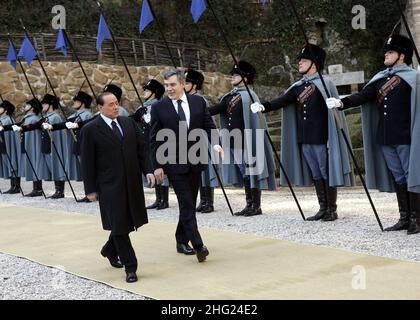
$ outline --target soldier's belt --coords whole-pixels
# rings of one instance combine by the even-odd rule
[[[227,112],[229,114],[231,114],[237,105],[241,100],[241,96],[242,95],[238,94],[237,95],[233,97],[230,101],[228,105]]]
[[[310,97],[315,91],[315,87],[316,88],[314,84],[312,84],[306,88],[298,97],[297,99],[298,103],[300,106],[304,104]]]
[[[382,104],[386,96],[401,82],[401,78],[398,76],[394,76],[382,86],[378,93],[377,98],[377,102],[378,104]]]

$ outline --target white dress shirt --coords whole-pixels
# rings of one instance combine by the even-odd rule
[[[120,131],[122,136],[124,135],[123,132],[123,131],[120,125],[117,120],[118,119],[115,119],[113,120],[105,116],[101,113],[100,114],[100,115],[102,118],[110,128],[112,130],[113,130],[112,126],[112,122],[115,122],[117,126]]]
[[[174,106],[176,112],[178,113],[178,100],[182,100],[182,104],[181,104],[187,121],[187,125],[189,128],[190,124],[190,110],[188,102],[188,101],[185,92],[181,98],[176,100],[172,100],[172,102]]]

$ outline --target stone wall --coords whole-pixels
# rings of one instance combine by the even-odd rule
[[[102,65],[83,62],[84,68],[97,94],[101,92],[106,84],[112,80],[112,83],[121,86],[123,90],[122,104],[130,111],[132,111],[140,104],[129,78],[123,66],[117,65]],[[85,79],[81,70],[77,62],[43,62],[43,65],[57,94],[66,106],[71,106],[72,102],[72,98],[81,87]],[[18,63],[17,70],[13,69],[9,62],[0,62],[0,92],[4,99],[8,99],[17,106],[21,106],[24,102],[32,98],[30,90],[26,82],[22,71]],[[210,101],[214,102],[223,94],[229,91],[231,87],[229,77],[219,73],[209,72],[205,73],[205,83],[203,93]],[[150,79],[154,78],[163,83],[163,72],[171,68],[166,66],[160,66],[140,67],[130,66],[128,67],[136,85],[138,92],[142,95],[142,85]],[[23,64],[29,80],[37,96],[40,97],[46,93],[46,80],[38,61],[34,61],[30,67],[25,62]],[[91,94],[87,81],[83,86],[83,90]],[[49,87],[49,93],[52,93]]]

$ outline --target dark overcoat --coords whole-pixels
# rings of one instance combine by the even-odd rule
[[[107,230],[111,230],[114,235],[127,234],[148,222],[142,183],[141,178],[142,174],[152,173],[149,157],[145,142],[134,120],[126,117],[118,117],[117,119],[123,131],[123,138],[122,142],[100,116],[84,126],[81,133],[82,137],[82,173],[86,195],[97,191],[103,228]]]

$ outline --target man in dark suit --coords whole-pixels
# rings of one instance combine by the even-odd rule
[[[204,245],[198,229],[196,217],[196,203],[199,186],[201,171],[205,169],[209,157],[204,155],[208,150],[207,140],[211,135],[211,131],[215,126],[208,111],[206,101],[200,96],[187,95],[184,90],[185,84],[185,74],[180,70],[170,70],[164,74],[164,83],[167,96],[152,106],[151,115],[151,141],[152,159],[155,177],[161,182],[166,173],[177,196],[179,207],[179,220],[175,235],[177,252],[189,255],[196,254],[198,261],[203,262],[210,253]],[[196,158],[205,159],[204,163],[195,161],[189,153],[190,148],[197,143],[205,145],[200,150],[205,150]],[[202,133],[198,141],[189,141],[188,134],[193,131]],[[163,132],[173,132],[172,138],[167,136],[169,140],[164,144],[168,146],[168,150],[164,150]],[[223,156],[223,151],[218,144],[213,148]],[[193,248],[188,245],[190,241]]]
[[[127,282],[137,282],[137,261],[134,250],[130,242],[129,233],[148,222],[141,177],[142,174],[146,175],[150,185],[153,186],[155,181],[152,171],[146,145],[134,120],[119,116],[119,106],[117,98],[111,93],[102,93],[97,100],[100,115],[84,126],[81,133],[82,137],[82,173],[86,195],[90,201],[99,201],[100,210],[103,228],[111,231],[109,239],[102,249],[101,254],[109,259],[112,266],[118,268],[125,267]]]

